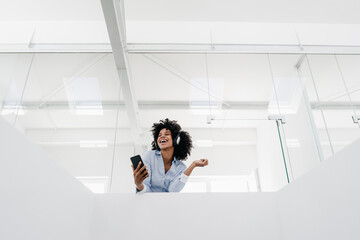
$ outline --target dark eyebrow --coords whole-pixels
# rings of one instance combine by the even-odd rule
[[[167,129],[166,130],[164,133],[165,134],[171,134],[171,131]],[[159,132],[158,137],[161,135],[161,132]]]

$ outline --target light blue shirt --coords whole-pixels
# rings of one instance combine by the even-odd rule
[[[143,154],[142,159],[147,168],[149,175],[143,182],[144,188],[141,192],[180,192],[183,188],[188,178],[184,173],[187,167],[184,163],[174,157],[174,159],[170,168],[165,175],[165,169],[163,159],[160,151],[156,150],[151,150],[153,151],[148,151]]]

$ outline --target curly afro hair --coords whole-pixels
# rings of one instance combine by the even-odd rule
[[[171,131],[171,135],[172,137],[173,143],[175,143],[175,139],[179,134],[180,140],[179,144],[174,146],[174,157],[175,157],[179,160],[185,161],[191,153],[191,149],[193,148],[192,141],[191,137],[188,132],[184,131],[181,130],[181,126],[174,120],[170,120],[167,118],[163,120],[161,120],[157,123],[154,123],[151,130],[154,139],[152,143],[151,142],[152,148],[152,150],[160,150],[156,143],[157,141],[158,136],[161,130],[165,128]]]

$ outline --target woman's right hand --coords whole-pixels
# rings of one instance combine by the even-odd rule
[[[199,160],[195,160],[194,163],[196,167],[204,167],[208,165],[208,159],[201,159]]]
[[[138,168],[134,169],[133,165],[131,165],[133,170],[134,179],[135,185],[136,185],[138,190],[141,191],[143,188],[143,182],[149,175],[145,165],[144,165],[141,167],[142,162],[140,162],[137,167]]]

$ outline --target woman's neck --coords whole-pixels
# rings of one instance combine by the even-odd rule
[[[164,164],[170,164],[170,166],[173,160],[174,148],[172,147],[173,148],[169,148],[167,149],[161,150],[161,154],[164,162]]]

